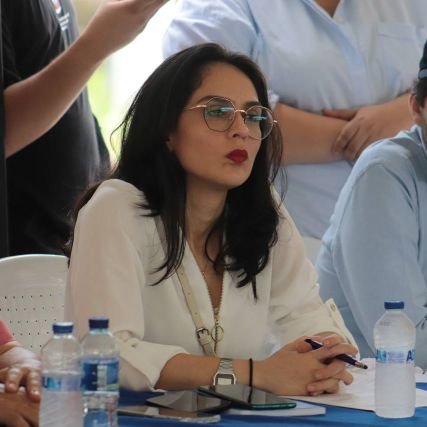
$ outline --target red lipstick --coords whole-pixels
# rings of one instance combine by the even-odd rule
[[[247,160],[248,156],[248,154],[246,150],[242,150],[236,149],[227,154],[227,156],[226,157],[233,161],[235,163],[242,163]]]

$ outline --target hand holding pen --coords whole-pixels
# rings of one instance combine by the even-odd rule
[[[339,392],[340,384],[347,385],[353,383],[353,377],[350,370],[348,370],[348,362],[341,360],[337,357],[344,354],[350,357],[357,353],[357,348],[349,343],[345,342],[343,337],[335,333],[326,333],[326,332],[309,338],[303,336],[298,346],[297,351],[302,352],[316,361],[319,367],[312,372],[312,380],[307,384],[306,389],[309,395],[314,396],[325,393],[334,393]],[[311,341],[317,344],[312,345]],[[305,341],[310,338],[310,341]]]
[[[342,354],[335,356],[335,358],[345,362],[353,366],[363,369],[368,369],[367,365],[361,362],[346,354]],[[314,349],[318,349],[324,346],[319,341],[315,341],[309,338],[303,340],[312,346],[311,347]]]

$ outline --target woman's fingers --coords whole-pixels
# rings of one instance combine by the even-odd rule
[[[338,377],[345,385],[349,385],[352,384],[354,379],[352,374],[347,370],[345,370],[341,372]]]
[[[338,152],[340,153],[344,151],[350,142],[355,136],[359,132],[359,128],[354,121],[350,121],[342,129],[333,145],[332,150],[334,152]]]
[[[2,377],[5,384],[5,391],[9,393],[16,393],[19,389],[20,385],[25,385],[28,397],[35,402],[39,402],[40,398],[40,371],[38,368],[34,368],[23,366],[14,366],[2,372]]]
[[[329,334],[331,335],[316,336],[312,338],[324,346],[314,351],[315,354],[318,360],[323,360],[334,357],[338,355],[343,354],[355,355],[358,351],[356,347],[346,342],[343,337],[337,334]]]
[[[28,372],[26,382],[26,388],[28,397],[34,402],[38,402],[40,401],[41,391],[40,387],[41,387],[40,371],[36,369],[32,369]]]
[[[334,359],[331,363],[319,369],[314,372],[314,378],[319,381],[321,381],[331,377],[343,381],[347,386],[353,382],[353,377],[350,372],[346,368],[346,363],[336,359]]]
[[[326,347],[332,347],[338,344],[344,343],[345,339],[341,336],[337,334],[329,334],[331,335],[314,336],[312,339],[321,343]]]
[[[312,351],[314,357],[319,361],[324,363],[328,363],[337,356],[345,354],[348,355],[354,355],[357,353],[357,349],[353,345],[341,343],[333,346],[334,347],[328,347],[324,346],[318,349]]]
[[[339,384],[342,380],[342,382],[347,385],[351,384],[353,381],[353,376],[345,368],[344,362],[334,362],[329,365],[316,371],[313,376],[318,380],[307,385],[307,389],[308,393],[312,395],[316,395],[324,393],[335,393],[339,391]]]
[[[314,396],[319,395],[325,393],[337,393],[339,390],[339,380],[338,380],[334,378],[329,378],[324,380],[311,383],[307,385],[307,391],[310,395]]]
[[[308,337],[306,336],[302,336],[296,340],[285,346],[283,347],[287,349],[287,350],[296,351],[299,353],[305,353],[312,350],[312,348],[310,344],[305,341]]]
[[[24,369],[20,367],[15,366],[10,368],[9,368],[6,373],[5,384],[5,388],[7,392],[14,392],[18,391],[20,385],[23,378],[25,374]]]
[[[31,427],[30,425],[22,416],[18,416],[18,420],[17,418],[16,423],[13,427]]]
[[[328,117],[331,117],[348,121],[352,120],[356,115],[358,110],[356,109],[322,109],[322,114]]]

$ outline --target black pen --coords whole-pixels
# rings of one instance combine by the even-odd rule
[[[368,369],[367,365],[357,360],[346,354],[340,354],[334,357],[345,362],[353,366],[363,369]],[[324,346],[321,343],[308,338],[304,341],[308,343],[309,343],[313,349],[318,349]]]

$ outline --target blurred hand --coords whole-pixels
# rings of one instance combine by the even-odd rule
[[[387,103],[362,107],[358,110],[352,109],[324,110],[323,113],[325,116],[343,119],[348,121],[338,136],[332,148],[333,152],[341,153],[346,160],[355,161],[360,155],[365,148],[374,142],[384,138],[393,136],[398,130],[406,128],[406,123],[402,123],[400,128],[401,121],[406,119],[406,112],[402,115],[401,111],[402,105],[407,109],[406,105],[402,104],[399,99],[397,99]]]
[[[98,59],[102,60],[110,54],[131,42],[143,29],[149,20],[167,0],[104,0],[97,10],[81,37],[85,44]]]
[[[40,404],[30,401],[25,393],[16,393],[12,394],[6,393],[0,393],[0,425],[8,427],[38,427],[39,405]]]
[[[310,345],[304,342],[304,337],[285,346],[264,361],[255,362],[254,369],[254,385],[278,395],[317,395],[323,393],[334,393],[338,391],[340,380],[349,385],[353,379],[352,375],[346,370],[346,363],[333,358],[340,353],[355,354],[358,350],[351,345],[342,342],[342,338],[337,335],[329,335],[325,337],[315,337],[325,345],[322,349],[312,350]]]
[[[35,359],[34,364],[24,363],[26,364],[17,364],[7,368],[0,369],[0,382],[5,384],[5,393],[17,393],[21,385],[25,386],[28,397],[32,402],[40,402],[40,374],[39,363]]]

